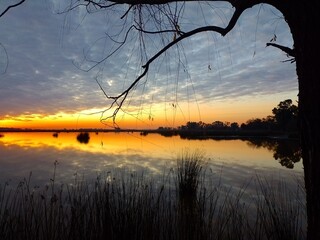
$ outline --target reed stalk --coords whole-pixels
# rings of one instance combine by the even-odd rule
[[[248,200],[246,196],[246,184],[239,190],[224,186],[221,181],[215,182],[213,175],[207,168],[204,156],[199,152],[185,152],[177,159],[177,166],[156,179],[141,173],[119,170],[109,171],[100,175],[93,181],[88,181],[76,178],[74,184],[64,185],[58,185],[56,181],[57,162],[54,166],[53,177],[48,185],[41,187],[32,187],[30,174],[29,178],[22,180],[15,189],[6,183],[0,184],[0,239],[12,240],[27,239],[33,240],[42,239],[50,240],[79,239],[91,240],[98,239],[158,240],[215,239],[245,240],[274,239],[305,239],[305,210],[304,193],[298,185],[295,191],[289,190],[283,180],[277,187],[262,178],[256,177],[256,193]]]

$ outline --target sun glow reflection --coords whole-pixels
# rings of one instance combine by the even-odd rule
[[[266,149],[255,150],[248,147],[245,141],[237,140],[220,141],[204,140],[195,140],[191,141],[182,139],[178,136],[168,137],[161,136],[160,134],[148,134],[147,137],[141,136],[139,132],[123,132],[119,133],[115,132],[92,132],[89,134],[90,138],[87,144],[80,143],[77,139],[78,132],[74,132],[70,133],[66,132],[55,133],[51,132],[41,132],[27,133],[22,132],[18,133],[4,133],[4,137],[0,138],[0,142],[7,147],[14,145],[27,149],[34,148],[52,147],[59,150],[73,149],[82,152],[116,154],[123,152],[134,154],[141,154],[147,156],[158,156],[165,157],[172,159],[183,149],[187,148],[194,149],[198,149],[206,153],[208,157],[222,162],[227,159],[236,162],[235,156],[240,159],[246,159],[245,161],[249,163],[270,158],[270,152]],[[259,154],[253,154],[256,150]],[[232,149],[229,148],[232,144]]]
[[[192,140],[182,139],[178,136],[166,137],[159,134],[149,134],[146,136],[142,135],[138,132],[89,132],[89,141],[81,143],[77,138],[79,132],[11,132],[2,134],[0,138],[0,160],[2,167],[2,171],[6,173],[16,174],[18,165],[23,177],[31,170],[39,173],[44,174],[45,180],[52,172],[52,163],[58,160],[60,168],[63,168],[65,178],[72,176],[74,172],[96,176],[97,173],[118,168],[136,171],[145,170],[153,174],[163,174],[164,170],[175,166],[177,157],[185,150],[193,151],[198,150],[204,154],[208,165],[209,169],[216,173],[217,178],[221,172],[227,173],[234,177],[245,179],[252,176],[252,172],[257,173],[261,171],[274,172],[287,170],[273,159],[272,152],[265,148],[251,148],[246,141],[238,140]],[[296,163],[294,171],[301,172],[302,168],[302,163]]]

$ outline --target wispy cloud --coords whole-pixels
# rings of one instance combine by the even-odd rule
[[[60,112],[72,113],[88,109],[102,109],[110,104],[97,84],[95,78],[99,81],[109,95],[115,95],[124,90],[141,72],[140,52],[135,51],[141,46],[133,39],[134,35],[129,37],[130,42],[119,52],[90,72],[80,70],[77,66],[85,69],[89,68],[116,49],[117,45],[107,37],[106,32],[111,31],[120,35],[118,40],[124,37],[120,24],[116,25],[113,12],[89,15],[82,9],[66,14],[53,13],[58,9],[58,1],[28,1],[0,19],[0,41],[9,54],[9,66],[6,73],[0,76],[0,116],[16,116],[27,113],[42,114],[54,114]],[[263,5],[246,11],[233,31],[224,38],[215,33],[205,33],[197,35],[181,43],[180,47],[171,49],[151,66],[147,81],[143,80],[137,87],[136,92],[128,98],[132,107],[141,106],[141,102],[151,104],[163,101],[186,101],[194,98],[200,102],[286,92],[296,93],[298,87],[294,64],[280,62],[287,57],[277,49],[265,48],[265,44],[276,34],[279,43],[290,46],[292,41],[289,29],[279,13],[270,7]],[[213,5],[219,8],[213,8],[201,3],[197,8],[185,8],[185,15],[181,23],[181,28],[190,29],[203,24],[225,24],[233,11],[228,5]],[[161,40],[153,37],[145,40],[146,45],[151,47],[147,53],[151,56],[161,44]]]

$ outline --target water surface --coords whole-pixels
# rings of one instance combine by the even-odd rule
[[[58,162],[56,173],[56,182],[71,183],[77,175],[85,179],[94,179],[101,174],[107,171],[115,171],[115,169],[126,169],[130,171],[143,171],[154,176],[161,175],[175,166],[177,156],[186,149],[190,151],[199,150],[205,154],[209,171],[213,172],[224,184],[235,187],[242,185],[258,175],[269,180],[278,178],[285,179],[294,184],[297,178],[303,178],[302,164],[297,150],[289,143],[261,140],[215,140],[211,139],[203,140],[192,140],[182,139],[178,136],[166,137],[159,134],[150,134],[143,136],[136,132],[132,133],[120,133],[110,132],[90,133],[88,141],[82,141],[76,138],[79,133],[69,133],[63,132],[56,134],[47,132],[31,133],[4,133],[0,140],[0,182],[16,183],[32,174],[32,183],[41,185],[49,183],[53,175],[54,163]]]

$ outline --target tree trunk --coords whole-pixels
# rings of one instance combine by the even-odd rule
[[[314,58],[307,59],[303,58],[305,60],[303,64],[299,64],[302,69],[303,67],[303,75],[299,74],[299,102],[301,137],[302,151],[305,179],[305,184],[307,196],[308,231],[308,239],[320,239],[320,97],[319,76],[316,72],[316,70],[319,66],[314,55]],[[319,52],[319,45],[320,41],[319,36],[305,43],[307,45],[312,46],[316,46],[318,54]],[[309,49],[311,55],[311,51],[316,51],[316,49]],[[315,43],[317,44],[311,44],[310,42]]]
[[[303,162],[305,178],[305,184],[307,199],[308,233],[307,239],[311,240],[320,239],[320,73],[319,69],[320,47],[320,41],[319,6],[320,1],[317,0],[301,1],[294,0],[290,8],[282,10],[291,30],[293,36],[297,70],[299,85],[299,123],[301,135],[301,141]]]

